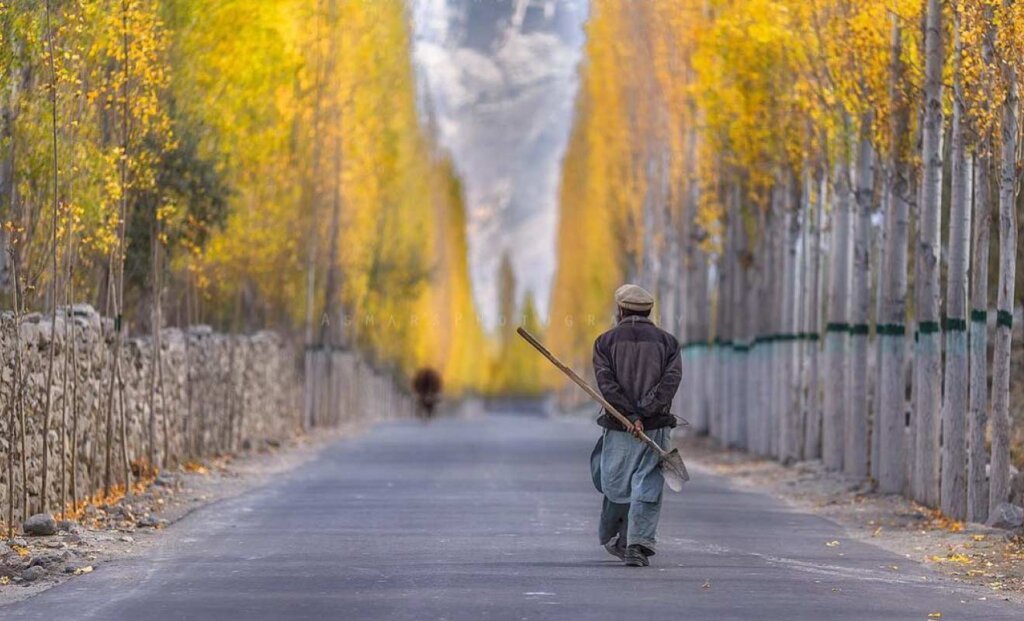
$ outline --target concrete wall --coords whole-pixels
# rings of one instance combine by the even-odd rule
[[[47,508],[54,513],[61,508],[63,470],[67,500],[71,499],[73,465],[79,500],[104,490],[107,447],[111,449],[111,479],[114,484],[123,484],[124,451],[130,463],[145,464],[150,451],[150,385],[154,381],[153,342],[150,338],[131,339],[121,344],[124,415],[122,419],[121,391],[112,389],[114,324],[86,305],[76,305],[73,314],[60,312],[52,344],[49,316],[27,315],[16,326],[12,312],[0,314],[0,523],[7,520],[13,478],[14,520],[19,524],[23,518],[23,491],[27,479],[28,514],[42,511],[42,464],[47,372],[51,347],[54,355]],[[376,374],[350,354],[332,353],[322,358],[309,351],[305,364],[312,364],[313,381],[305,382],[302,355],[276,333],[262,332],[250,335],[221,335],[203,325],[184,330],[162,330],[162,360],[155,384],[155,463],[172,467],[196,458],[251,448],[293,436],[307,427],[336,425],[350,418],[380,418],[398,413],[403,398],[392,381]],[[308,408],[307,388],[315,389],[316,415]],[[112,394],[114,407],[110,426],[107,405]],[[22,476],[23,439],[26,477]],[[122,444],[122,420],[127,442]]]

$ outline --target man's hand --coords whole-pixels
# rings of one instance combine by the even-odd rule
[[[634,421],[632,425],[631,432],[634,437],[638,438],[640,437],[640,433],[644,431],[642,419],[638,419]]]

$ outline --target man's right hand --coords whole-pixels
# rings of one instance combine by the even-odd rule
[[[637,420],[633,421],[630,431],[634,437],[639,438],[641,434],[644,430],[642,419],[638,418]]]

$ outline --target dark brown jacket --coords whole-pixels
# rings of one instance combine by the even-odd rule
[[[622,319],[615,327],[599,336],[595,341],[593,363],[599,390],[608,402],[631,420],[641,419],[646,430],[675,426],[675,418],[670,412],[671,402],[681,381],[681,366],[679,344],[675,337],[655,326],[650,319],[640,316],[630,316]],[[620,430],[624,429],[611,414],[603,411],[597,423],[606,428]]]

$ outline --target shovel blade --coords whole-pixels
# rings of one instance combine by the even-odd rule
[[[681,491],[683,484],[689,480],[689,475],[681,456],[677,449],[673,449],[663,455],[660,465],[664,479],[667,485],[672,491],[677,492]]]

